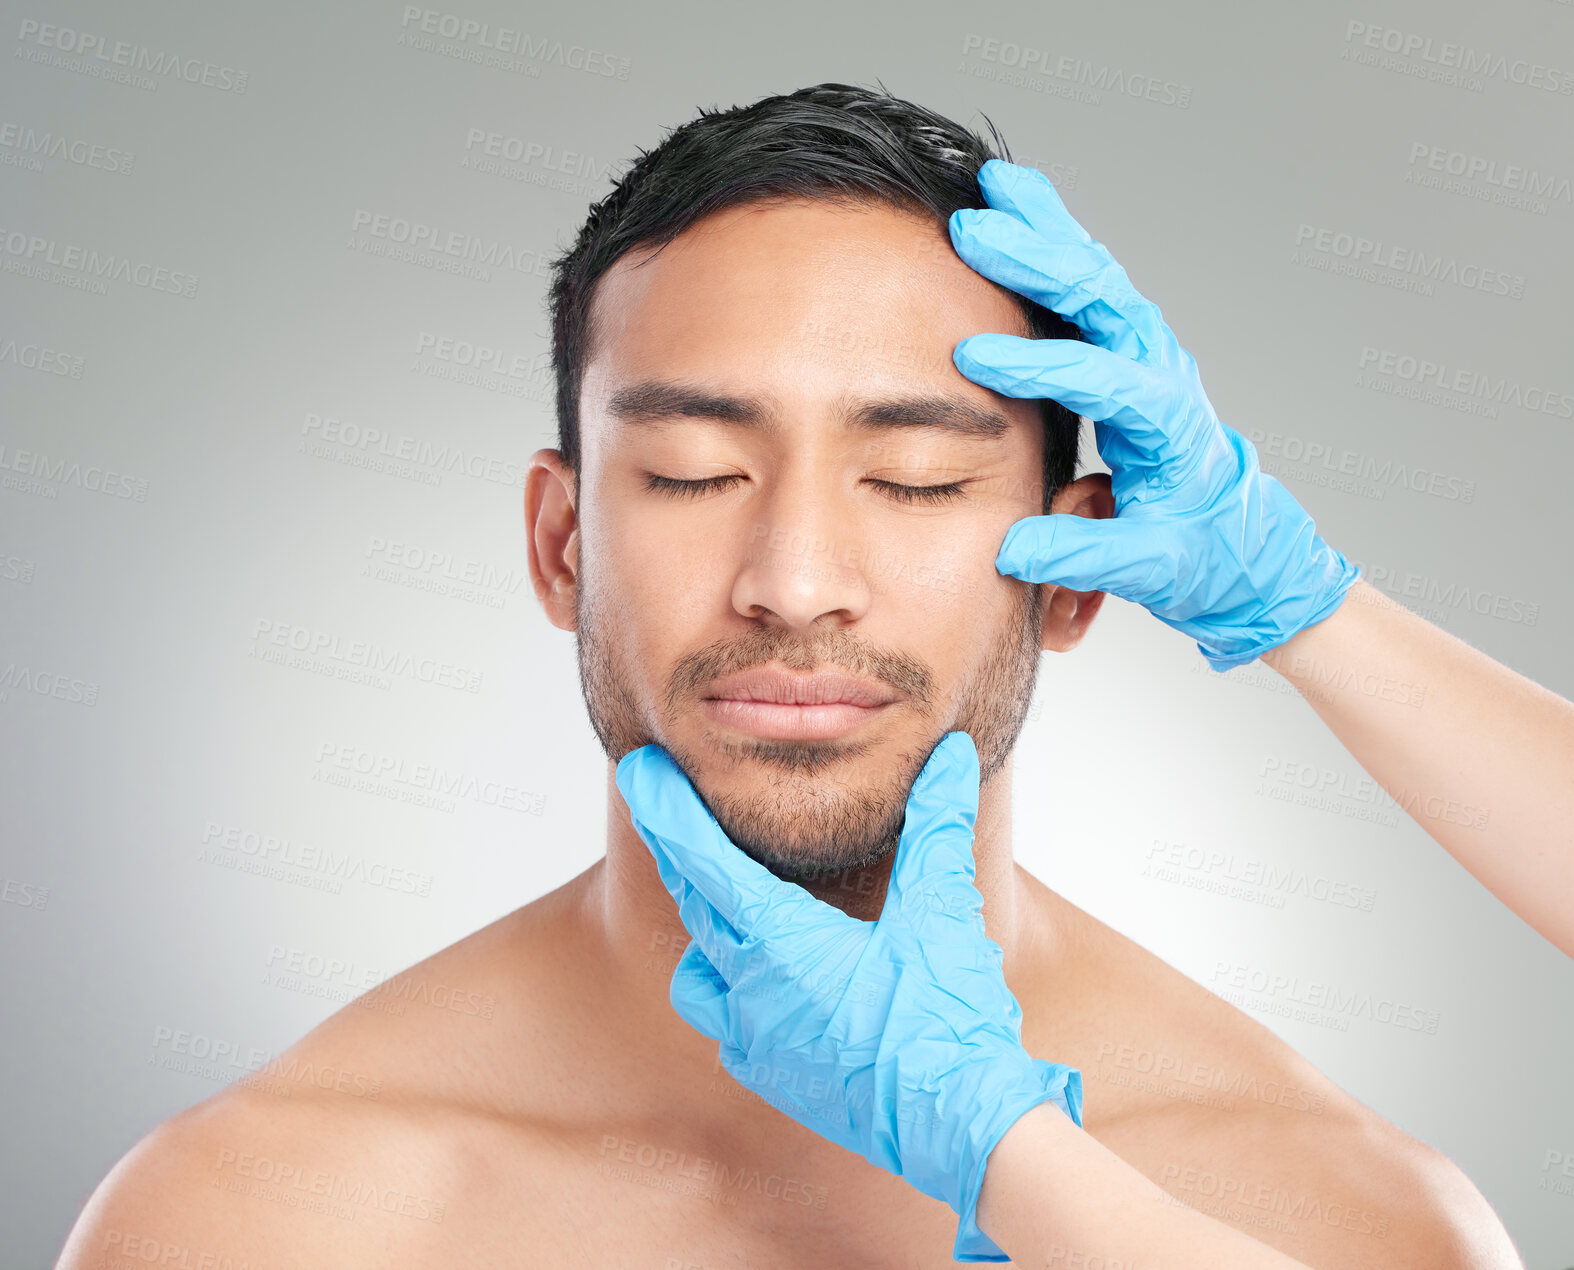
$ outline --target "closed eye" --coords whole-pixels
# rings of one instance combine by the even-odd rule
[[[871,482],[897,501],[909,503],[920,502],[946,502],[962,496],[967,481],[925,486],[910,486],[871,478]],[[732,482],[745,479],[742,475],[732,474],[700,480],[685,480],[650,474],[645,483],[646,490],[664,493],[673,498],[694,498],[710,489],[723,487]]]

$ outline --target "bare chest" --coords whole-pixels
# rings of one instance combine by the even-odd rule
[[[773,1270],[821,1270],[828,1265],[920,1270],[949,1268],[957,1220],[951,1209],[872,1165],[832,1148],[840,1156],[820,1165],[792,1150],[774,1152],[768,1139],[753,1150],[720,1152],[688,1137],[679,1125],[660,1131],[609,1126],[510,1146],[504,1156],[494,1152],[489,1182],[476,1177],[446,1213],[442,1251],[431,1264],[457,1265],[454,1254],[463,1253],[466,1264],[577,1267],[649,1267],[653,1270],[713,1270],[769,1267]]]

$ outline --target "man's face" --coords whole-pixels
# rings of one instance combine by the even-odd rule
[[[942,228],[886,208],[800,200],[727,209],[696,224],[656,255],[630,253],[602,279],[596,301],[597,330],[582,385],[576,608],[580,677],[593,726],[610,759],[655,741],[673,756],[733,843],[783,877],[807,878],[872,864],[895,850],[912,782],[943,735],[959,728],[973,737],[985,783],[1006,764],[1032,695],[1041,644],[1041,588],[999,575],[992,564],[1009,525],[1042,510],[1043,423],[1035,402],[1006,399],[964,378],[950,360],[957,340],[984,331],[1030,334],[1017,302],[957,258]],[[756,669],[853,674],[895,698],[840,736],[798,739],[746,730],[705,700],[722,676]],[[911,502],[882,482],[909,486],[962,484],[952,499]],[[652,476],[688,481],[736,477],[694,492],[648,487]]]

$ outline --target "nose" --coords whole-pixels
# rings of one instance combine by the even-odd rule
[[[816,623],[844,625],[858,621],[868,610],[872,595],[867,572],[870,550],[855,513],[839,505],[837,497],[804,481],[794,487],[783,483],[760,506],[760,513],[747,528],[747,550],[734,584],[732,599],[738,613],[791,628],[808,628]]]

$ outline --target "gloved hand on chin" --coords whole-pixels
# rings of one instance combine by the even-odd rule
[[[625,755],[616,768],[617,784],[693,939],[674,971],[670,991],[672,1006],[692,1027],[720,1042],[719,1058],[732,1077],[796,1121],[953,1207],[960,1219],[952,1256],[961,1261],[1006,1261],[1009,1257],[976,1225],[975,1214],[988,1155],[1009,1127],[1031,1107],[1048,1100],[1081,1125],[1081,1075],[1076,1069],[1031,1057],[1020,1044],[1021,1009],[1002,978],[1002,948],[985,934],[972,851],[980,779],[976,749],[967,732],[953,731],[940,740],[914,783],[881,915],[875,923],[854,919],[773,874],[733,845],[665,750],[650,744]]]

